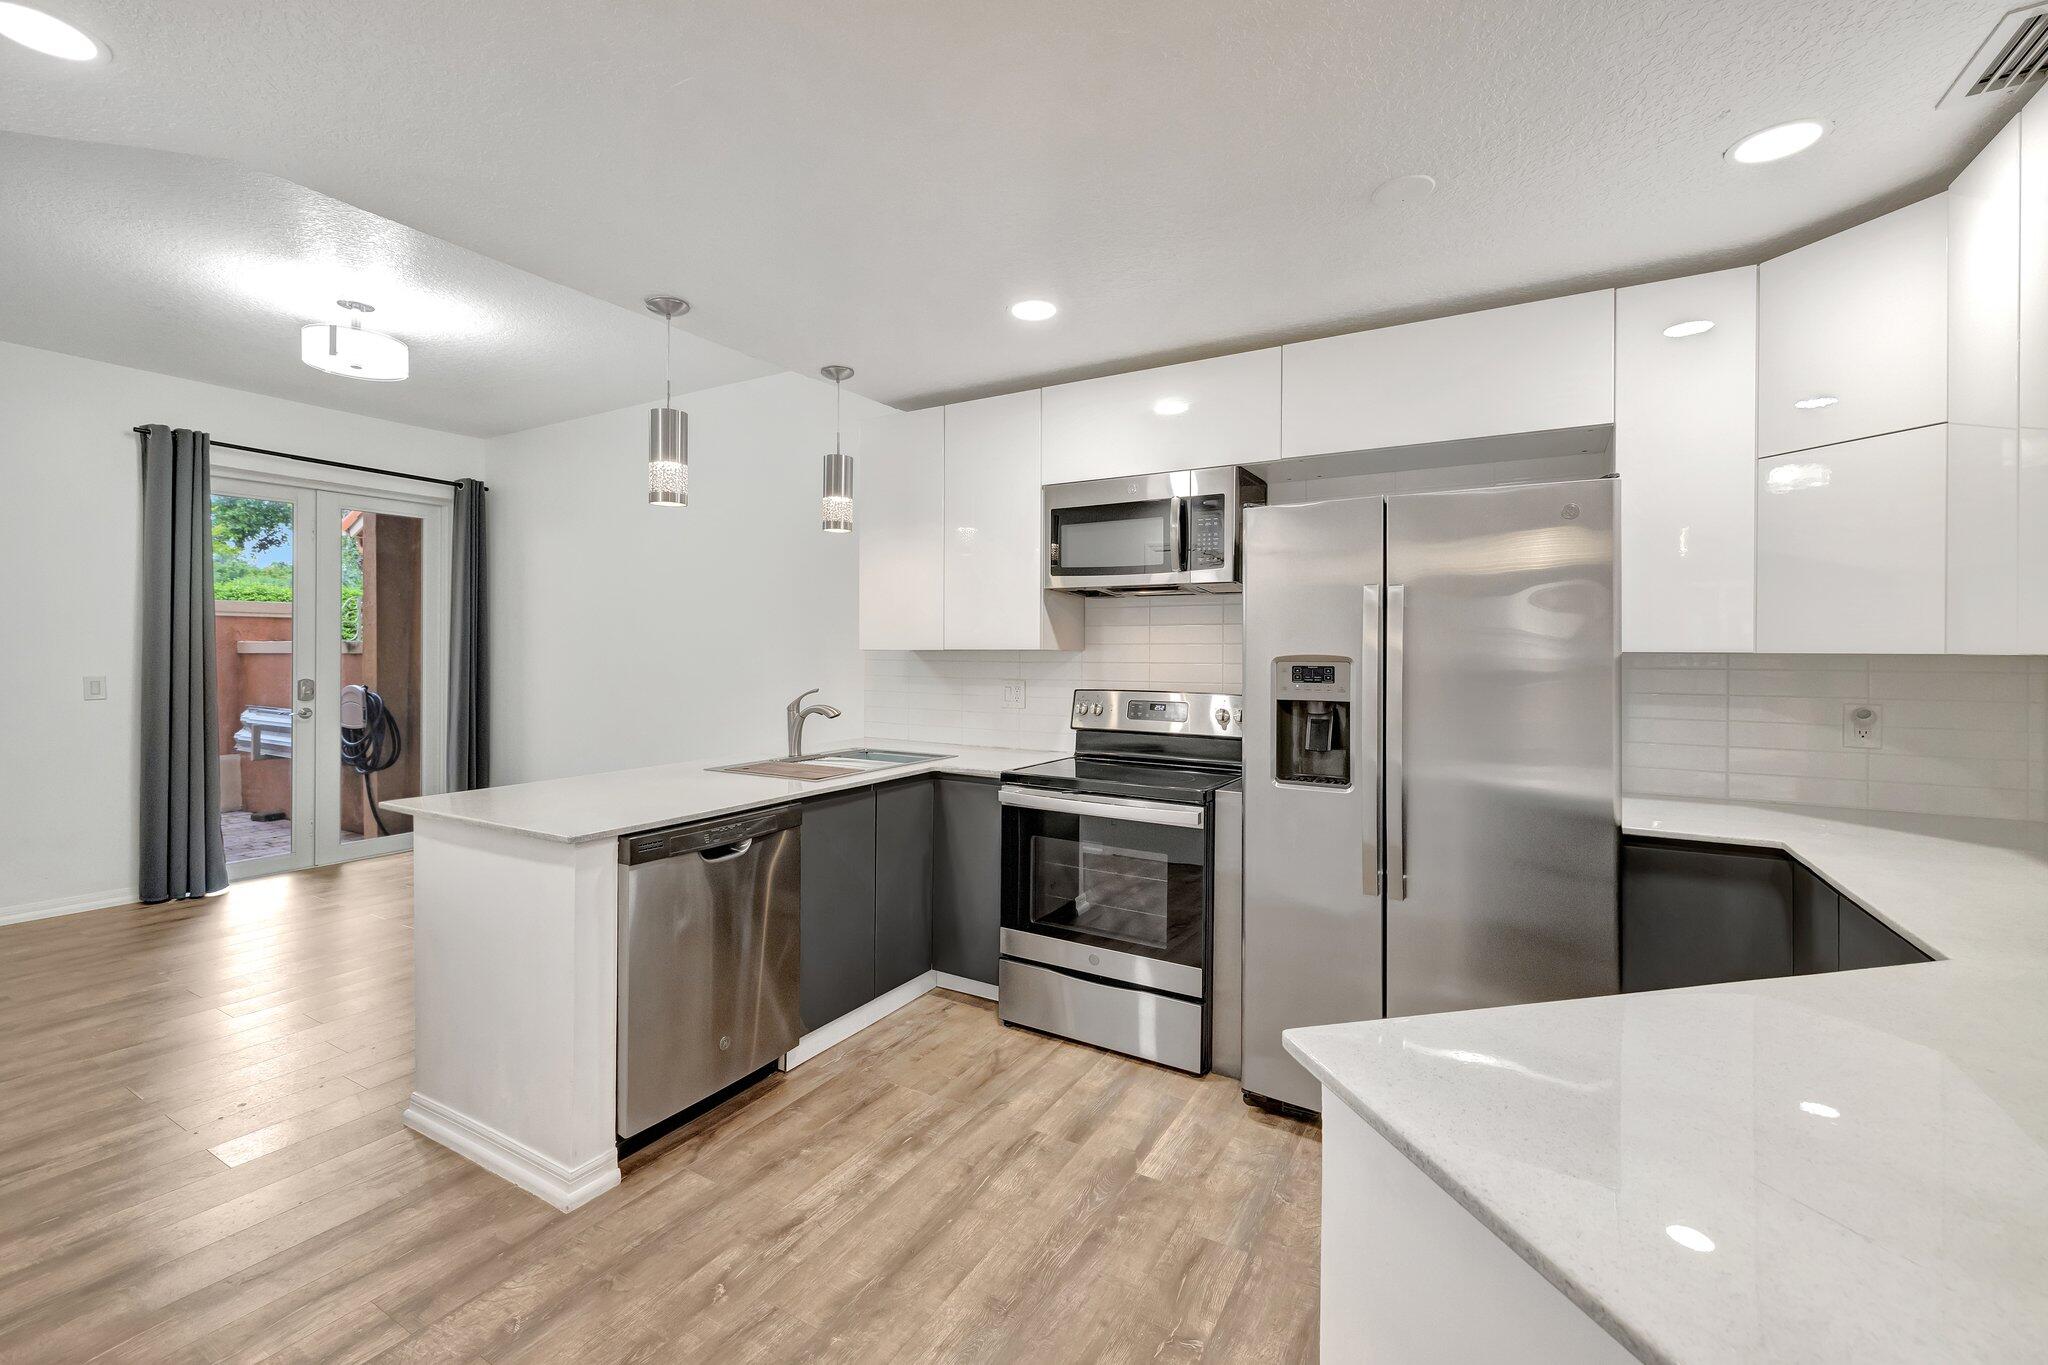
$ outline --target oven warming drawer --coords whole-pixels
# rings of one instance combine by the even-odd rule
[[[999,963],[999,1017],[1004,1021],[1124,1053],[1196,1074],[1203,1072],[1203,1007],[1197,1002],[1092,980],[1045,967],[1004,958]]]

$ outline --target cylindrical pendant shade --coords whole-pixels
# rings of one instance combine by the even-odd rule
[[[853,457],[835,451],[825,455],[823,468],[822,527],[827,532],[845,533],[853,530]]]
[[[652,505],[669,506],[688,506],[688,413],[666,406],[650,409],[647,501]]]

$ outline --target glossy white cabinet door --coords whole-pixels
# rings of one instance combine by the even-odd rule
[[[2032,651],[2022,640],[2020,567],[2024,517],[2018,427],[1951,423],[1947,428],[1946,650],[1953,653],[2012,654]],[[2048,511],[2039,505],[2037,488],[2035,515]],[[2026,539],[2040,540],[2039,531]]]
[[[2048,653],[2048,99],[2038,90],[2021,112],[2021,186],[2019,340],[2019,466],[2016,514],[2021,531],[2017,544],[2018,646],[2015,652]]]
[[[1939,194],[1762,264],[1759,277],[1759,394],[1761,451],[1771,455],[1946,421],[1947,204]],[[1799,409],[1800,400],[1836,398],[1832,405]]]
[[[1952,184],[1946,196],[1948,219],[1948,420],[1952,423],[2007,429],[2018,425],[2020,250],[2020,128],[2017,121],[2008,124]]]
[[[2020,216],[2018,324],[2020,357],[2018,406],[2020,427],[2036,433],[2048,433],[2048,100],[2042,97],[2046,90],[2035,94],[2015,121],[2020,129]]]
[[[1764,652],[1939,653],[1944,651],[1946,427],[1936,425],[1764,459],[1758,463],[1757,522],[1758,552],[1757,649]]]
[[[1753,266],[1618,290],[1616,306],[1615,418],[1622,650],[1637,652],[1747,652],[1755,649],[1756,327],[1757,270]],[[1713,330],[1676,339],[1662,334],[1669,325],[1696,320],[1713,321]]]
[[[1043,482],[1054,483],[1268,461],[1278,456],[1282,356],[1278,347],[1056,386],[1043,390]]]
[[[1284,346],[1283,351],[1281,453],[1285,458],[1583,426],[1613,422],[1614,291],[1595,292]]]
[[[944,504],[944,410],[933,408],[914,412],[885,414],[858,424],[848,435],[848,450],[855,458],[856,533],[859,539],[859,645],[866,650],[935,650],[943,648]]]
[[[947,649],[1079,649],[1082,635],[1081,598],[1044,591],[1040,458],[1040,393],[1034,390],[945,407],[944,644]]]

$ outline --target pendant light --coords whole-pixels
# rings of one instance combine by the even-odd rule
[[[664,405],[650,410],[647,479],[647,500],[650,505],[688,507],[688,413],[675,409],[672,402],[672,352],[673,320],[691,309],[688,302],[676,296],[649,296],[643,301],[648,310],[666,320],[664,371]]]
[[[853,529],[853,459],[841,450],[840,421],[840,387],[844,380],[853,376],[854,371],[845,365],[827,365],[819,372],[834,383],[835,403],[835,450],[823,456],[822,529],[832,533],[850,533]]]

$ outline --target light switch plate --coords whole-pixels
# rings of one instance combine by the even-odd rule
[[[1844,746],[1849,748],[1878,749],[1882,748],[1882,708],[1874,703],[1862,702],[1849,702],[1844,705]]]
[[[83,698],[90,701],[103,701],[108,699],[107,680],[105,676],[85,676],[83,680]]]
[[[1022,710],[1026,708],[1026,685],[1024,679],[1004,680],[1002,687],[1002,708],[1010,710]]]

